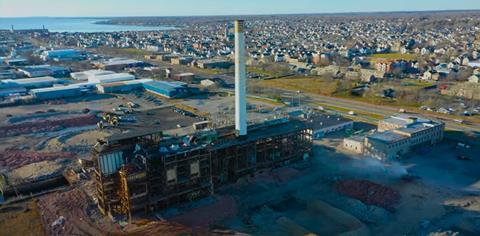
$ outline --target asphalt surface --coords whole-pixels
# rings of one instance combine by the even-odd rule
[[[320,103],[332,106],[350,110],[355,111],[359,111],[369,113],[386,117],[399,113],[399,108],[379,105],[370,104],[353,100],[330,97],[321,95],[296,93],[291,91],[279,90],[283,95],[288,97],[292,97],[294,102],[299,102],[303,105],[314,103]],[[480,133],[480,124],[476,123],[468,124],[461,124],[456,121],[438,117],[431,114],[427,114],[412,112],[407,110],[407,112],[427,117],[431,117],[442,120],[446,124],[446,128],[452,130],[467,132],[477,132],[478,136]],[[364,120],[377,121],[379,120],[374,118],[356,115],[356,117],[359,117]],[[348,114],[348,112],[337,111],[338,113],[355,118]]]

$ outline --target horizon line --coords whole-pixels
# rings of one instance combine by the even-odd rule
[[[444,9],[442,10],[410,10],[388,11],[346,11],[332,12],[294,13],[276,13],[268,14],[270,13],[250,14],[210,14],[188,15],[123,15],[101,16],[40,16],[42,15],[34,16],[0,16],[0,19],[13,18],[117,18],[140,17],[200,17],[224,17],[247,16],[275,16],[298,15],[328,15],[361,14],[366,14],[364,15],[373,14],[402,13],[437,13],[460,12],[480,12],[480,9]]]

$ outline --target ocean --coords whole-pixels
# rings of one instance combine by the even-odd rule
[[[14,29],[42,29],[43,26],[51,32],[82,32],[86,33],[97,32],[108,32],[131,31],[140,31],[163,30],[175,29],[175,27],[167,26],[152,27],[128,25],[117,25],[95,24],[97,22],[107,20],[107,18],[69,18],[47,17],[30,17],[26,18],[0,18],[0,30],[10,30],[13,24]]]

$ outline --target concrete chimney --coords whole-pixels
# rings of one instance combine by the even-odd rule
[[[244,24],[244,20],[236,20],[235,23],[235,125],[238,136],[243,136],[247,135],[247,123],[246,94],[246,78],[245,55],[245,47]]]

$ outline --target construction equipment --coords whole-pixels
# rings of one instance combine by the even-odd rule
[[[97,123],[98,128],[102,129],[106,127],[105,126],[106,124],[110,126],[115,127],[119,126],[120,117],[118,115],[111,113],[104,113],[101,121]]]

